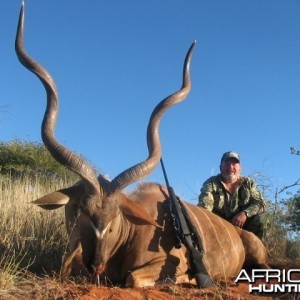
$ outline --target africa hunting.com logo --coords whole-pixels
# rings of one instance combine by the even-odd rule
[[[246,270],[242,269],[236,278],[234,282],[236,283],[243,282],[248,282],[249,286],[249,293],[263,293],[267,294],[274,293],[300,293],[300,269],[292,269],[288,270],[280,269],[253,269],[248,274]]]

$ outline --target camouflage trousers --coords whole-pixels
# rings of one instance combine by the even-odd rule
[[[247,219],[243,227],[243,229],[244,229],[253,233],[261,239],[265,236],[265,228],[264,215],[262,214],[257,214],[259,215],[255,215]]]

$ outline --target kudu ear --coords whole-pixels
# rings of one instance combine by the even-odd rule
[[[54,192],[53,192],[44,196],[43,197],[31,202],[31,203],[41,207],[42,208],[48,210],[54,210],[61,207],[61,206],[66,205],[69,201],[70,197],[60,191],[56,191]]]
[[[127,197],[122,197],[121,201],[120,202],[120,210],[129,217],[132,217],[147,224],[153,225],[160,228],[162,227],[137,203],[126,198]]]
[[[78,185],[74,185],[74,186],[56,191],[46,195],[36,200],[31,202],[31,203],[41,207],[42,208],[48,210],[54,210],[60,208],[60,207],[65,205],[71,200],[73,201],[79,197],[82,186]]]

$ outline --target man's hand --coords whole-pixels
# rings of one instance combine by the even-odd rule
[[[243,211],[237,214],[231,219],[231,223],[235,226],[237,226],[241,228],[243,227],[245,222],[246,222],[247,218],[246,213]]]

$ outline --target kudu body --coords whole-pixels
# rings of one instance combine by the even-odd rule
[[[157,165],[161,157],[161,150],[158,129],[161,116],[169,107],[185,99],[191,88],[189,69],[193,44],[187,54],[184,65],[182,89],[161,101],[154,110],[150,118],[147,130],[147,139],[149,155],[146,160],[122,172],[111,181],[105,179],[102,175],[96,176],[92,167],[80,156],[66,148],[57,141],[54,135],[58,106],[58,98],[55,84],[51,76],[43,67],[28,56],[24,49],[23,42],[24,18],[24,6],[22,6],[16,40],[16,52],[21,63],[28,69],[38,76],[47,91],[47,106],[42,124],[42,138],[51,155],[59,162],[76,173],[81,177],[81,181],[73,186],[50,194],[33,202],[45,209],[55,209],[65,205],[67,227],[70,238],[70,252],[63,265],[62,271],[63,275],[67,275],[76,261],[82,261],[86,269],[93,275],[100,275],[107,276],[112,283],[124,283],[129,286],[143,286],[156,284],[170,278],[174,283],[190,282],[190,278],[187,249],[183,246],[179,249],[174,248],[174,233],[169,221],[168,215],[164,207],[164,202],[168,195],[167,189],[162,185],[154,183],[141,184],[132,194],[126,194],[122,192],[125,187],[150,174]],[[228,222],[206,210],[184,202],[192,222],[201,237],[204,249],[203,262],[212,279],[220,276],[232,277],[237,275],[245,262],[245,258],[249,258],[253,263],[264,264],[266,260],[265,248],[259,239],[252,234],[244,231],[239,231]],[[244,245],[248,245],[246,250]]]

